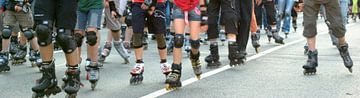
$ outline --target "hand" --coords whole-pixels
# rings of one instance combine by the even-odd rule
[[[118,14],[114,11],[111,11],[111,16],[114,18],[118,18],[117,15]]]
[[[143,3],[141,6],[141,7],[143,10],[147,10],[149,7]]]
[[[15,7],[15,11],[18,12],[22,11],[22,7],[18,6],[17,4]]]
[[[104,7],[107,8],[109,7],[109,2],[104,2]]]
[[[262,0],[256,0],[256,5],[260,5],[262,2]]]

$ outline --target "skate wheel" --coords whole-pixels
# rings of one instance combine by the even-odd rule
[[[171,84],[166,84],[165,87],[166,91],[175,90],[178,88],[174,86],[169,85]]]
[[[33,93],[32,96],[32,98],[43,98],[45,96],[41,93]]]
[[[97,82],[93,82],[95,83],[91,83],[91,87],[92,91],[94,91],[97,84]]]
[[[260,48],[255,48],[256,55],[257,54],[260,52]]]
[[[352,68],[348,68],[349,72],[352,73],[353,72]]]

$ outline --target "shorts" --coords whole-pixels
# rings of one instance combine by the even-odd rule
[[[196,10],[193,10],[189,11],[188,16],[189,21],[201,21],[200,10],[199,11],[199,6],[194,9]],[[173,18],[176,19],[184,19],[184,12],[179,8],[175,5],[174,4],[173,11]]]
[[[34,24],[33,19],[31,12],[27,13],[23,12],[16,12],[7,10],[6,12],[5,10],[5,15],[3,21],[4,19],[3,23],[4,21],[3,25],[6,26],[10,26],[12,28],[17,28],[19,26],[23,28],[32,28]]]
[[[319,10],[321,5],[326,5],[324,6],[326,13],[327,20],[330,22],[329,28],[332,30],[334,37],[335,35],[338,39],[339,38],[344,36],[346,31],[345,26],[343,23],[343,21],[341,13],[341,9],[338,1],[330,0],[304,0],[304,9],[303,13],[304,21],[304,27],[303,36],[309,38],[315,37],[317,34],[316,22],[317,22]]]
[[[105,19],[106,27],[111,30],[120,30],[121,26],[121,19],[120,21],[121,17],[116,18],[112,16],[109,8],[105,8],[105,13],[104,11],[105,15]]]
[[[53,23],[56,22],[55,25],[55,26],[59,28],[70,29],[74,29],[74,28],[76,24],[76,18],[77,0],[36,0],[35,4],[33,5],[34,7],[34,16],[35,24],[41,24],[45,21],[51,22],[49,26],[53,27]]]
[[[146,10],[141,9],[141,4],[143,3],[132,3],[132,18],[131,22],[134,34],[135,33],[144,33],[144,30],[145,24],[148,28],[150,33],[159,34],[164,34],[166,33],[165,16],[164,11],[165,13],[165,4],[163,3],[157,3],[154,14],[150,15],[149,14]]]
[[[101,8],[97,8],[99,9],[91,9],[87,12],[85,12],[77,11],[77,18],[76,29],[83,30],[85,31],[87,27],[88,28],[95,28],[100,29],[101,25],[101,21],[102,13],[103,9]]]

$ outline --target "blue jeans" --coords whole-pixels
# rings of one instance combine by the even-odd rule
[[[88,28],[95,28],[100,29],[103,10],[104,9],[100,8],[98,9],[91,9],[87,12],[85,12],[77,11],[77,20],[76,29],[83,30],[85,31],[87,27]]]
[[[284,19],[283,22],[283,26],[282,28],[283,32],[288,33],[289,33],[290,29],[291,13],[291,11],[295,2],[293,1],[295,0],[277,0],[278,4],[277,5],[278,12],[277,17],[278,15],[277,20],[277,28],[279,32],[281,26],[281,22],[282,18]]]
[[[341,14],[343,19],[344,25],[346,25],[348,21],[347,14],[348,16],[348,9],[349,11],[348,5],[349,1],[347,0],[339,0],[340,2]]]

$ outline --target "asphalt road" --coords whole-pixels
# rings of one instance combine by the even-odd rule
[[[132,51],[131,64],[122,64],[123,61],[116,51],[112,50],[111,54],[106,60],[106,62],[100,73],[100,79],[98,85],[94,91],[91,90],[89,82],[85,80],[85,74],[84,63],[80,64],[82,72],[81,75],[82,81],[85,85],[78,93],[78,98],[128,98],[141,97],[150,94],[166,98],[194,98],[209,97],[213,98],[240,97],[276,97],[274,98],[288,97],[360,97],[359,81],[360,46],[355,43],[360,42],[360,27],[360,23],[355,23],[351,21],[347,26],[348,32],[346,36],[350,47],[350,52],[354,62],[353,73],[351,74],[344,66],[338,51],[331,43],[326,26],[323,21],[319,20],[318,27],[317,45],[319,53],[319,65],[317,74],[313,76],[304,76],[302,66],[305,62],[307,58],[303,53],[303,48],[305,41],[302,36],[302,26],[296,33],[292,32],[285,41],[286,45],[280,45],[273,42],[268,42],[265,33],[261,32],[261,49],[262,53],[256,54],[250,42],[248,46],[248,60],[245,65],[232,68],[228,68],[229,61],[227,59],[228,50],[226,45],[220,47],[222,68],[216,69],[206,69],[204,59],[209,53],[207,44],[201,46],[201,61],[204,74],[211,74],[200,80],[194,80],[194,75],[188,58],[184,56],[182,81],[191,81],[181,88],[177,90],[169,92],[163,92],[165,78],[160,69],[160,63],[155,41],[150,41],[149,48],[144,53],[145,70],[143,83],[138,85],[129,85],[130,76],[129,71],[135,63]],[[28,62],[22,65],[11,66],[11,72],[0,73],[0,98],[30,98],[32,93],[31,87],[35,85],[35,80],[41,76],[37,68],[30,67],[30,63]],[[61,80],[66,69],[65,64],[64,54],[61,52],[55,54],[56,62],[56,73],[59,81],[59,85],[63,83]],[[107,30],[101,30],[101,45],[103,45]],[[50,96],[56,98],[63,98],[66,94],[63,92],[55,96]],[[84,59],[86,56],[86,50],[82,50],[82,55]],[[171,63],[173,55],[169,55],[168,62]],[[161,93],[153,93],[157,91]]]

